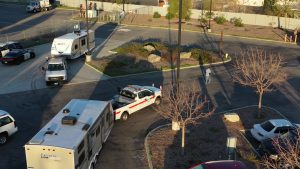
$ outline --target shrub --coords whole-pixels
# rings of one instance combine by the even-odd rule
[[[175,15],[171,13],[167,13],[165,17],[166,17],[166,19],[170,20],[174,18],[175,16]]]
[[[207,24],[207,19],[203,17],[202,17],[198,19],[199,22],[203,24]]]
[[[204,50],[200,49],[197,49],[195,48],[191,50],[192,54],[192,56],[191,57],[199,61],[201,65],[202,64],[211,63],[213,61],[212,57],[210,53]]]
[[[233,22],[234,26],[241,27],[242,27],[245,25],[242,23],[242,19],[240,18],[233,18],[232,17],[231,22]]]
[[[153,17],[154,18],[160,18],[161,16],[162,15],[157,12],[154,12]]]
[[[209,13],[211,12],[206,12],[205,15],[206,18],[210,19],[214,17],[214,13],[213,12]]]
[[[218,16],[214,18],[214,21],[218,24],[223,24],[227,21],[225,17],[223,16]]]

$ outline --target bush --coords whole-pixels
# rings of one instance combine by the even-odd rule
[[[199,18],[201,19],[198,19],[199,22],[203,24],[207,24],[207,19],[203,17]]]
[[[201,65],[204,64],[211,63],[213,61],[212,57],[210,53],[204,50],[200,49],[197,49],[195,48],[191,50],[192,54],[192,56],[191,57],[199,61]]]
[[[175,16],[175,15],[171,13],[167,13],[165,17],[166,17],[166,19],[170,20],[174,18]]]
[[[209,13],[211,12],[206,12],[205,15],[206,18],[210,19],[214,17],[214,13],[213,12]]]
[[[157,12],[154,12],[153,17],[154,18],[160,18],[161,16],[162,15]]]
[[[223,16],[218,16],[214,18],[214,21],[218,24],[223,24],[227,21],[225,17]]]
[[[245,25],[242,23],[242,19],[240,18],[232,18],[231,21],[234,25],[235,26],[239,27],[243,27]]]

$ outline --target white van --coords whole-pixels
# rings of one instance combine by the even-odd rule
[[[87,31],[85,30],[79,30],[71,33],[66,34],[62,36],[55,38],[52,43],[51,50],[51,56],[54,57],[61,56],[66,58],[67,59],[75,59],[89,52],[95,48],[95,38],[94,31],[90,30],[89,31],[89,50],[88,52],[87,45]]]
[[[18,131],[18,127],[17,126],[14,118],[8,113],[2,110],[0,110],[0,145],[3,144],[5,144],[7,141],[8,137],[12,135]]]
[[[113,126],[114,120],[114,115],[110,102],[104,101],[89,100],[73,99],[25,145],[25,150],[27,166],[27,169],[93,169],[99,156],[99,153],[104,143],[108,137]]]

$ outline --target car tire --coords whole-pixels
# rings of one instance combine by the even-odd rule
[[[121,120],[124,121],[128,120],[129,116],[129,113],[125,111],[126,112],[123,112],[121,116]]]
[[[35,53],[31,53],[30,56],[30,58],[35,58]]]
[[[7,134],[0,134],[0,145],[2,145],[6,143],[8,138]]]
[[[36,13],[38,11],[35,9],[34,8],[33,13]]]
[[[46,81],[46,86],[50,86],[50,82],[48,81]]]
[[[20,60],[22,59],[18,59],[16,62],[17,65],[20,65],[22,61]],[[23,57],[23,59],[24,59],[24,58]]]
[[[156,98],[154,103],[156,104],[154,105],[158,105],[157,106],[161,104],[161,99],[162,98],[158,97]]]

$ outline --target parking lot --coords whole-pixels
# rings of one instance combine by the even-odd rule
[[[0,94],[5,94],[9,93],[47,88],[44,78],[44,72],[42,69],[46,62],[46,56],[50,56],[50,52],[51,44],[46,44],[38,46],[32,48],[36,54],[36,58],[28,60],[24,62],[19,65],[6,65],[0,64],[0,82],[1,86],[0,90]],[[84,63],[84,58],[79,58],[77,59],[68,61],[68,85],[76,84],[80,83],[96,81],[100,79],[104,80],[109,78],[101,73],[96,71]]]

